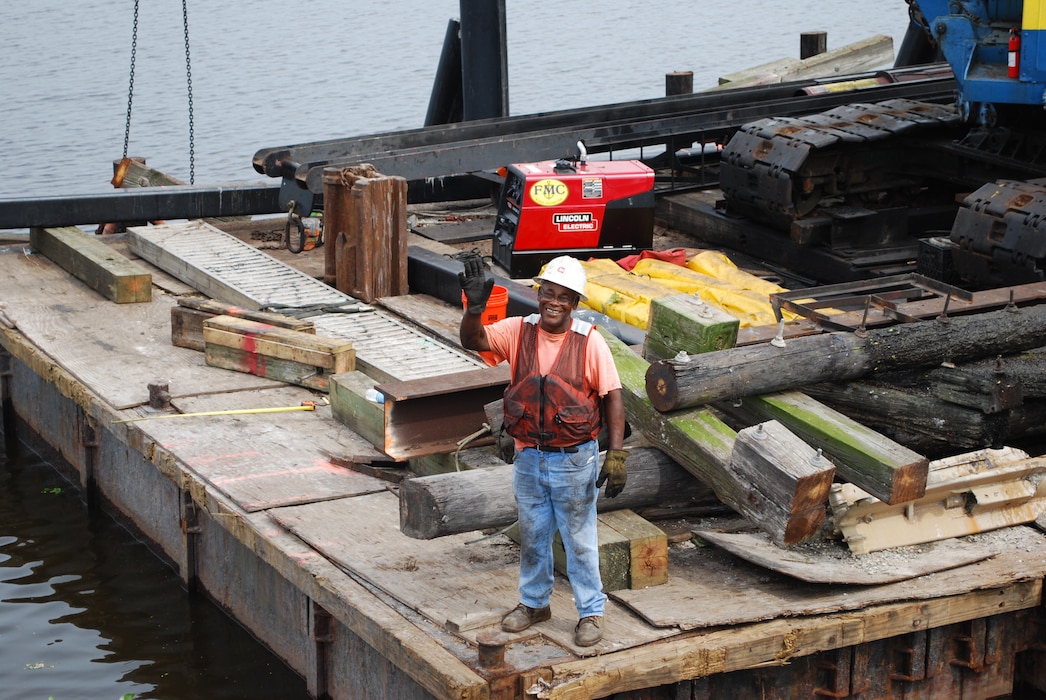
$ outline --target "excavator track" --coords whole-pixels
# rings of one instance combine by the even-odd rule
[[[964,279],[978,280],[982,284],[1001,286],[1029,283],[1046,279],[1046,180],[1025,182],[1000,180],[999,182],[985,184],[966,198],[957,214],[949,238],[958,249],[952,256],[955,272]]]
[[[905,206],[925,194],[927,181],[939,175],[939,167],[928,154],[928,144],[960,136],[961,120],[954,105],[896,99],[877,103],[859,103],[837,107],[821,113],[797,118],[767,118],[745,125],[731,138],[721,155],[720,185],[726,197],[728,210],[793,234],[796,221],[821,213],[828,207],[841,205],[864,210]]]

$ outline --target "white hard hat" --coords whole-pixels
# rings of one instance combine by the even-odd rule
[[[579,294],[581,301],[588,299],[585,293],[587,278],[584,268],[577,259],[569,256],[560,256],[549,261],[537,276],[532,279],[537,283],[544,281],[558,284]]]

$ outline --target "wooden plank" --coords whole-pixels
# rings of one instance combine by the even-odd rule
[[[809,444],[823,450],[835,464],[840,477],[855,484],[881,500],[891,504],[920,498],[925,491],[929,459],[802,393],[791,391],[745,398],[739,407],[717,404],[723,411],[743,413],[759,420],[774,419],[785,425]]]
[[[321,368],[332,373],[351,371],[354,367],[355,352],[351,342],[271,326],[267,324],[231,316],[217,316],[204,322],[204,343],[245,351],[249,353]]]
[[[804,59],[786,58],[720,77],[720,88],[772,84],[799,79],[829,77],[836,75],[849,75],[874,69],[893,61],[893,40],[890,36],[878,35],[833,50],[817,54]]]
[[[245,319],[303,333],[311,334],[315,333],[314,323],[309,318],[298,318],[284,314],[253,310],[221,302],[217,300],[197,297],[179,297],[178,306],[205,312],[213,316],[224,315]]]
[[[399,531],[394,494],[384,493],[271,510],[271,517],[340,566],[446,629],[455,629],[472,642],[480,631],[497,631],[501,617],[518,603],[518,550],[501,537],[478,541],[473,532],[432,540],[417,540],[406,537]],[[643,644],[676,633],[670,630],[657,630],[638,622],[618,605],[609,600],[605,625],[606,642],[586,650],[573,645],[573,633],[577,618],[569,584],[561,577],[556,577],[551,602],[553,618],[522,634],[528,638],[548,639],[561,649],[552,649],[562,655],[564,648],[578,655],[604,653],[627,639],[629,644]]]
[[[296,411],[283,413],[188,417],[172,420],[143,421],[126,426],[158,445],[177,446],[177,452],[166,457],[210,484],[244,511],[254,512],[276,507],[384,491],[387,485],[384,481],[336,466],[327,456],[331,454],[352,455],[359,459],[376,459],[381,455],[358,436],[339,427],[328,406],[318,405],[315,411]],[[187,413],[299,405],[302,400],[316,398],[315,394],[301,387],[278,385],[268,389],[176,398],[173,404],[182,412]]]
[[[738,319],[702,301],[699,297],[689,294],[678,294],[651,300],[648,329],[644,342],[644,355],[649,361],[675,356],[681,349],[690,354],[697,354],[734,347],[740,323]]]
[[[602,514],[601,523],[606,527],[618,532],[629,544],[627,588],[636,589],[665,584],[668,577],[668,560],[667,537],[663,531],[629,509],[623,509]]]
[[[319,367],[242,350],[209,343],[205,347],[204,357],[208,366],[249,374],[277,381],[301,386],[323,392],[329,391],[329,380],[331,373]]]
[[[701,635],[652,643],[639,648],[603,654],[598,661],[579,660],[553,664],[539,697],[552,700],[598,697],[659,686],[732,671],[786,663],[791,658],[863,643],[1037,606],[1041,600],[1042,580],[1026,580],[1007,584],[997,588],[930,600],[921,600],[881,605],[859,611],[808,618],[791,617],[738,628],[729,628]]]
[[[31,246],[109,300],[119,304],[151,301],[152,284],[150,273],[141,266],[126,258],[96,237],[90,235],[75,227],[49,228],[34,227],[30,231],[30,242]]]
[[[171,308],[171,341],[173,345],[203,352],[205,348],[203,333],[203,322],[218,315],[240,316],[256,321],[305,333],[314,333],[314,327],[311,321],[265,312],[252,311],[210,300],[179,298],[179,305]]]
[[[1039,487],[1046,467],[1046,458],[1031,458],[1017,450],[980,450],[931,463],[926,492],[922,498],[899,505],[885,504],[851,484],[834,484],[830,500],[836,525],[854,554],[863,554],[899,546],[917,544],[988,531],[1034,521],[1046,511],[1046,486]]]

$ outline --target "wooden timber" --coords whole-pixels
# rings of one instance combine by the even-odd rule
[[[773,419],[785,425],[809,444],[824,451],[834,462],[839,476],[890,504],[912,500],[921,497],[925,491],[928,465],[928,458],[808,396],[802,392],[791,391],[746,398],[737,405],[731,402],[720,402],[715,405],[725,413],[745,416],[749,422]]]
[[[699,297],[689,294],[680,294],[650,300],[650,319],[644,343],[644,357],[651,361],[675,356],[681,349],[692,355],[733,347],[736,341],[740,321],[725,312],[702,301]]]
[[[511,487],[512,473],[510,466],[496,467],[420,477],[403,482],[400,489],[400,529],[408,537],[428,539],[477,530],[502,527],[511,524],[517,517],[516,503]],[[659,504],[677,503],[709,499],[711,491],[660,450],[648,447],[630,448],[626,464],[628,475],[626,487],[616,498],[607,499],[601,490],[596,509],[601,512]]]
[[[409,291],[407,279],[407,182],[403,177],[379,175],[368,163],[358,167],[323,169],[325,212],[324,232],[327,261],[333,260],[333,279],[327,278],[336,288],[354,297],[370,302],[379,297],[402,295]]]
[[[685,468],[711,487],[723,502],[752,519],[754,524],[766,530],[777,543],[796,543],[819,534],[821,521],[812,517],[808,508],[793,509],[794,504],[805,503],[806,494],[802,490],[806,483],[801,475],[823,474],[834,466],[817,464],[792,465],[793,458],[785,454],[766,459],[765,472],[758,475],[760,482],[790,485],[793,489],[790,493],[787,486],[776,491],[776,499],[753,497],[759,484],[754,484],[736,469],[733,462],[737,433],[706,409],[701,409],[664,414],[656,411],[646,395],[644,384],[648,363],[610,333],[600,329],[613,353],[623,387],[622,392],[628,421],[654,445],[663,450]],[[796,446],[794,440],[766,442],[765,447],[772,453],[791,450]],[[787,473],[778,466],[785,463],[795,466],[796,472]],[[769,489],[758,489],[764,494]]]
[[[629,509],[600,512],[597,516],[597,526],[600,575],[604,591],[608,592],[629,589],[639,589],[665,584],[668,576],[668,546],[666,533]],[[566,554],[560,533],[556,532],[552,542],[554,569],[564,576],[568,575]],[[514,541],[520,543],[518,522],[506,531],[506,535]]]
[[[868,427],[911,449],[931,457],[951,455],[956,452],[1003,445],[1011,441],[1040,437],[1046,433],[1046,400],[1026,400],[1019,406],[989,414],[977,409],[942,400],[920,386],[897,386],[884,381],[852,381],[814,384],[806,387],[806,393]]]
[[[219,315],[235,316],[262,323],[306,333],[315,333],[312,321],[274,313],[257,311],[208,299],[196,297],[180,297],[177,306],[171,308],[171,340],[173,345],[200,351],[205,351],[205,342],[203,336],[203,327],[204,321]]]
[[[151,274],[135,262],[126,258],[97,237],[88,234],[75,227],[56,228],[31,228],[30,241],[31,246],[109,300],[120,304],[150,301],[152,287]]]
[[[329,376],[350,371],[355,367],[355,352],[351,343],[269,325],[231,316],[218,316],[204,321],[205,356],[209,365],[257,375],[324,391],[328,390]]]
[[[741,402],[717,402],[714,406],[727,415],[742,415],[750,424],[768,420],[778,420],[813,446],[823,450],[836,464],[840,476],[858,485],[889,504],[920,497],[925,488],[927,462],[926,458],[799,392],[782,392],[778,394],[747,398]],[[732,326],[720,323],[718,315],[708,311],[709,307],[688,295],[676,295],[652,302],[650,327],[644,351],[653,349],[655,358],[682,357],[724,349],[736,339],[737,330],[736,319]],[[658,339],[652,345],[649,340],[652,334]]]
[[[770,344],[729,349],[701,355],[699,361],[662,360],[652,364],[646,376],[647,394],[658,411],[670,411],[712,402],[799,388],[817,382],[849,380],[892,369],[933,365],[947,361],[955,363],[1032,349],[1046,344],[1046,303],[967,316],[870,329],[864,334],[841,332],[792,339],[780,347]]]

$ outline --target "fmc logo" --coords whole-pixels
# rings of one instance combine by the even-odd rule
[[[566,199],[569,193],[567,185],[562,181],[554,179],[543,179],[532,184],[529,190],[529,194],[532,201],[541,206],[554,206],[563,203]]]

